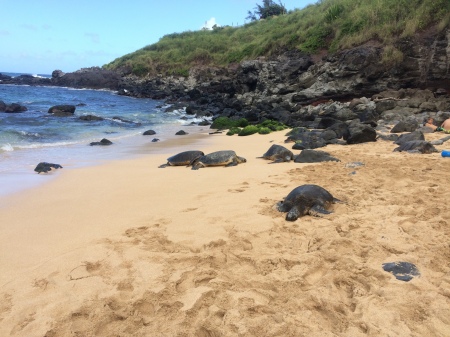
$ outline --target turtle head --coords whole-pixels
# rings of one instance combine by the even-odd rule
[[[299,217],[304,216],[307,212],[306,208],[303,206],[293,206],[289,211],[286,216],[286,220],[289,221],[294,221],[298,219]]]
[[[238,163],[245,163],[247,160],[245,158],[237,156]]]

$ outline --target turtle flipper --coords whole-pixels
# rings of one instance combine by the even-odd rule
[[[274,160],[269,164],[280,163],[284,162],[284,159],[282,158],[278,158]]]
[[[233,159],[233,161],[225,165],[225,167],[237,166],[238,164],[237,160],[235,159]]]
[[[192,166],[191,170],[197,170],[206,166],[204,164],[200,162],[197,162],[193,165]]]
[[[298,219],[300,217],[306,214],[306,211],[305,206],[301,205],[297,206],[293,206],[286,215],[286,220],[289,221],[294,221]]]
[[[302,215],[299,208],[297,206],[293,206],[289,211],[286,216],[286,220],[289,221],[294,221],[298,219],[298,217]]]
[[[333,213],[327,210],[323,207],[319,205],[313,205],[308,212],[309,215],[313,216],[320,217],[320,214],[329,214]]]
[[[332,203],[337,203],[346,204],[346,202],[336,198],[333,198]]]

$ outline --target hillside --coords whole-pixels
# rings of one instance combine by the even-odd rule
[[[200,65],[223,66],[264,56],[273,57],[288,51],[297,51],[309,54],[332,53],[373,41],[383,47],[382,61],[387,64],[398,64],[403,60],[404,54],[396,45],[397,40],[414,36],[432,26],[435,32],[439,32],[450,26],[450,0],[380,0],[376,1],[356,0],[322,0],[301,10],[294,10],[285,15],[252,22],[240,27],[219,27],[212,30],[190,31],[166,35],[156,43],[121,57],[104,66],[105,69],[119,71],[124,75],[133,74],[142,77],[159,74],[187,76],[191,67]]]

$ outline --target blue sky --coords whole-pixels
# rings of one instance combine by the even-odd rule
[[[57,68],[65,72],[72,72],[84,67],[101,66],[119,57],[156,42],[166,34],[200,30],[204,25],[243,25],[249,9],[253,11],[257,4],[263,4],[260,0],[134,0],[127,1],[107,0],[0,0],[0,7],[2,15],[0,22],[0,72],[20,72],[36,74],[49,74]],[[318,0],[282,0],[287,10],[300,9]]]

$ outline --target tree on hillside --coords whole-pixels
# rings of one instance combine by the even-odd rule
[[[249,10],[248,12],[248,16],[245,18],[254,21],[255,21],[259,19],[264,19],[273,16],[277,15],[286,14],[287,12],[286,8],[285,7],[281,2],[281,0],[277,3],[276,3],[272,0],[263,0],[263,1],[262,5],[256,4],[256,7],[255,7],[253,12]]]

